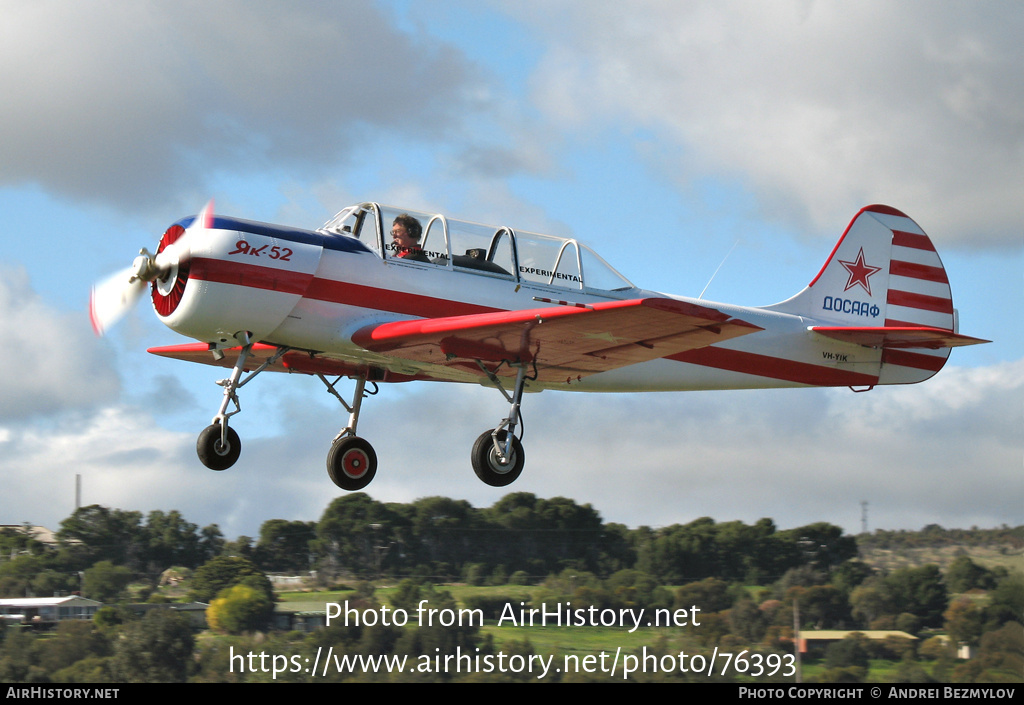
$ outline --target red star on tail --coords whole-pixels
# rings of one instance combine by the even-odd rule
[[[882,269],[881,267],[875,267],[865,264],[863,249],[862,247],[855,262],[841,261],[838,262],[849,272],[849,279],[844,290],[848,290],[855,285],[861,285],[870,297],[871,291],[869,277]]]

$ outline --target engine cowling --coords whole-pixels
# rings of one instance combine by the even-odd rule
[[[306,291],[318,267],[323,248],[323,234],[231,218],[216,217],[210,227],[189,242],[189,256],[174,265],[166,276],[153,282],[151,292],[154,308],[161,321],[180,334],[205,342],[219,344],[233,342],[237,333],[247,331],[255,341],[267,337],[282,324]],[[158,253],[183,235],[193,219],[185,219],[169,227],[161,239]]]

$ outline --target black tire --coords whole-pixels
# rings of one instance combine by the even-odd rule
[[[374,478],[377,467],[377,457],[371,444],[364,439],[352,436],[347,436],[334,442],[327,457],[327,470],[332,481],[339,487],[348,491],[356,491],[365,488]]]
[[[199,435],[197,442],[197,453],[201,462],[208,468],[217,471],[222,471],[231,467],[238,460],[241,450],[241,444],[238,434],[229,426],[227,430],[227,443],[225,447],[221,440],[221,424],[212,424],[203,430]]]
[[[525,458],[522,446],[518,438],[513,435],[510,461],[506,464],[500,464],[493,443],[492,436],[493,430],[488,430],[479,436],[473,446],[471,459],[474,471],[478,478],[486,484],[495,487],[504,487],[515,481],[520,475],[524,466]],[[503,430],[498,432],[498,439],[500,443],[504,443],[507,436],[507,431]]]

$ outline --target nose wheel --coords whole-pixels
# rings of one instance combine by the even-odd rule
[[[226,430],[226,441],[222,440],[222,426],[217,422],[204,429],[199,435],[197,442],[197,453],[201,461],[207,468],[217,471],[223,471],[234,465],[240,456],[241,448],[240,437],[230,426]]]
[[[240,456],[241,444],[238,434],[228,425],[230,417],[241,411],[237,391],[254,377],[266,369],[287,352],[288,348],[281,348],[243,379],[242,376],[254,347],[248,332],[243,331],[236,334],[235,338],[242,344],[230,376],[216,383],[224,388],[220,408],[211,425],[205,428],[198,436],[196,448],[200,460],[207,468],[217,471],[223,471],[234,465]],[[215,354],[223,358],[225,354],[218,349]],[[234,405],[234,411],[228,411],[229,403]]]

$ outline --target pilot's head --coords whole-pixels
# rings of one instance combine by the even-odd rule
[[[391,232],[393,240],[396,244],[402,250],[418,246],[422,233],[422,226],[416,218],[404,213],[395,218]]]

